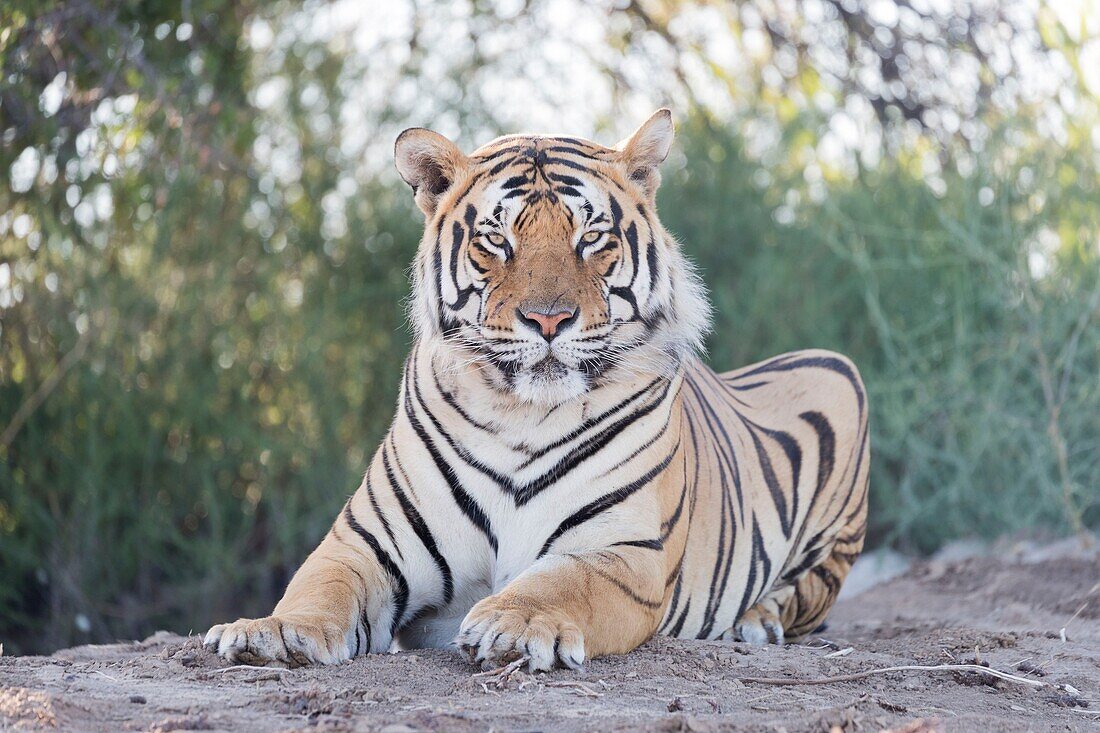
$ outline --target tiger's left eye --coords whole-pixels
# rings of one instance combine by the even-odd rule
[[[503,246],[505,242],[505,237],[497,232],[487,233],[486,237],[490,243],[496,246]]]
[[[603,235],[603,231],[594,230],[585,233],[581,238],[581,241],[586,244],[591,244],[597,242]]]

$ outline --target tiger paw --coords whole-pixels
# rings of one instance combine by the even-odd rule
[[[541,610],[529,603],[508,602],[491,595],[475,605],[467,615],[454,642],[472,661],[496,665],[505,664],[523,657],[528,657],[527,667],[530,671],[549,670],[557,666],[579,669],[585,660],[584,640],[581,630],[563,614],[554,610]]]
[[[207,632],[203,643],[231,662],[257,666],[295,667],[311,664],[333,664],[350,658],[352,652],[345,640],[344,630],[320,616],[301,614],[288,614],[257,619],[241,619],[232,623],[216,625]]]
[[[776,644],[780,645],[784,644],[784,628],[778,614],[759,604],[745,612],[742,616],[727,633],[733,640],[740,641],[755,645]]]

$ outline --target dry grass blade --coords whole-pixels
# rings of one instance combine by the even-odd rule
[[[547,687],[552,687],[573,689],[583,696],[590,697],[601,697],[604,695],[581,682],[564,680],[562,681],[549,681],[542,683]]]
[[[240,664],[217,669],[211,671],[215,673],[222,673],[231,671],[250,670],[254,671],[273,672],[281,673],[288,670],[284,667],[273,665],[268,665],[264,666],[258,665]]]
[[[872,669],[850,674],[829,677],[808,679],[794,678],[765,678],[745,677],[739,678],[742,683],[749,683],[773,685],[818,685],[859,680],[878,674],[907,671],[939,672],[948,671],[967,671],[986,674],[1004,680],[1037,688],[1048,687],[1048,683],[1022,677],[977,664],[944,664],[942,665],[905,665]]]

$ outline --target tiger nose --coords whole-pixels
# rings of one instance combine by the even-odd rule
[[[576,308],[564,309],[559,308],[553,308],[553,312],[546,312],[536,309],[517,309],[517,314],[521,322],[537,331],[548,341],[552,340],[562,328],[574,319],[576,314]]]

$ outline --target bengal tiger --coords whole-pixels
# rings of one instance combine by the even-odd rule
[[[415,127],[400,134],[395,145],[396,165],[426,220],[414,267],[411,312],[416,338],[405,366],[395,417],[362,482],[320,544],[297,571],[270,617],[213,626],[204,641],[232,662],[285,665],[327,664],[393,648],[456,646],[484,665],[524,658],[529,669],[577,668],[592,657],[629,652],[658,632],[674,637],[784,643],[813,632],[824,619],[864,541],[869,455],[867,400],[858,370],[843,355],[815,350],[787,354],[719,375],[697,358],[710,315],[703,288],[678,243],[659,222],[654,199],[674,134],[671,113],[662,108],[614,149],[573,137],[516,135],[498,138],[468,156],[439,133]]]

